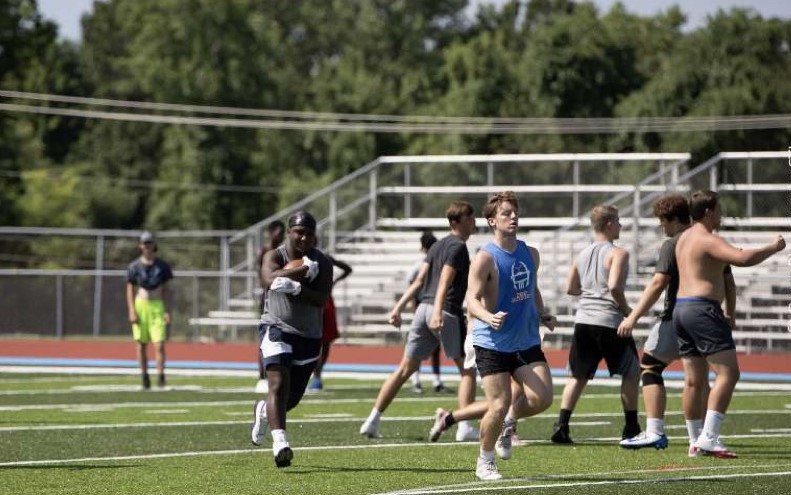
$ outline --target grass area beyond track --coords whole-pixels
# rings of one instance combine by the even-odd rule
[[[558,405],[538,417],[520,421],[518,432],[524,443],[514,448],[512,460],[497,462],[505,480],[494,483],[477,482],[474,472],[478,443],[456,443],[451,430],[436,445],[425,441],[436,407],[454,408],[455,394],[426,392],[420,396],[405,388],[382,419],[382,439],[368,440],[357,433],[370,408],[381,381],[328,380],[323,393],[306,396],[302,404],[289,414],[288,435],[296,454],[291,468],[276,469],[269,444],[257,449],[249,441],[254,379],[226,377],[171,377],[171,391],[139,392],[135,376],[0,375],[0,491],[4,494],[301,494],[373,494],[377,493],[442,494],[564,493],[676,495],[682,493],[762,494],[791,492],[791,398],[787,392],[737,390],[723,432],[727,446],[739,454],[739,459],[689,458],[678,390],[669,391],[667,426],[671,442],[668,450],[625,451],[617,446],[623,420],[616,387],[587,388],[571,421],[575,446],[556,446],[548,442]]]

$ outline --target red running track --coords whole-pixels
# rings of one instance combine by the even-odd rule
[[[121,340],[117,341],[95,340],[0,339],[0,357],[88,359],[115,359],[136,360],[136,345],[130,340]],[[257,350],[253,343],[215,343],[211,344],[176,342],[169,342],[167,346],[167,359],[180,361],[255,362]],[[374,347],[368,346],[352,346],[339,344],[332,347],[329,362],[337,364],[372,364],[376,365],[397,364],[402,356],[403,348],[399,346]],[[743,372],[764,373],[791,373],[791,354],[739,354],[740,367]],[[563,350],[547,349],[545,353],[551,368],[565,368],[567,361],[567,351]],[[680,363],[675,361],[668,369],[675,371],[682,371]],[[451,366],[454,364],[443,356],[443,366]]]

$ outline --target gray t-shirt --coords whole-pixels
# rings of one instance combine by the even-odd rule
[[[577,258],[577,268],[579,272],[582,292],[574,322],[611,328],[617,328],[624,317],[617,304],[611,294],[608,287],[609,269],[605,265],[604,260],[606,256],[615,246],[609,242],[597,242],[584,249]]]
[[[316,291],[320,294],[321,304],[316,304],[308,301],[303,293],[296,296],[268,290],[265,294],[264,312],[261,317],[261,323],[278,326],[283,332],[294,334],[307,338],[320,339],[322,336],[324,304],[332,289],[333,271],[333,265],[325,255],[316,249],[311,249],[306,256],[319,263],[319,275],[311,282],[306,278],[300,281],[304,290],[311,290]],[[285,244],[276,249],[276,254],[281,267],[290,261]]]
[[[673,311],[675,306],[677,294],[679,286],[679,274],[675,254],[675,248],[682,231],[671,238],[666,240],[661,246],[655,269],[655,273],[661,273],[669,276],[670,280],[666,289],[665,294],[664,306],[659,316],[660,319],[665,321],[672,320]]]

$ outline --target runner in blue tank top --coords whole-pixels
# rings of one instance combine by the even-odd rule
[[[527,400],[514,402],[512,413],[519,417],[533,416],[547,409],[552,403],[552,381],[549,368],[541,348],[538,324],[540,319],[550,330],[554,328],[554,318],[545,313],[543,301],[535,280],[540,263],[538,251],[517,240],[518,220],[518,202],[514,192],[508,191],[491,196],[482,212],[495,237],[475,257],[471,266],[466,300],[469,311],[473,317],[473,343],[476,353],[476,363],[482,380],[488,408],[481,422],[480,454],[477,461],[476,474],[480,480],[496,480],[501,478],[494,461],[494,450],[500,434],[510,436],[515,418],[508,424],[503,423],[512,401],[512,376],[516,386],[523,389]]]
[[[539,345],[541,341],[538,329],[538,315],[534,297],[536,285],[536,269],[530,250],[524,242],[517,240],[515,251],[509,252],[491,241],[481,248],[493,258],[498,277],[496,309],[508,315],[500,328],[494,331],[490,325],[476,318],[473,322],[473,345],[501,352],[515,352]]]

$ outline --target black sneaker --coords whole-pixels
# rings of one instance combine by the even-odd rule
[[[630,425],[625,425],[622,431],[622,440],[629,439],[634,437],[638,435],[642,432],[641,427],[638,425],[628,426]]]
[[[165,375],[164,374],[160,374],[158,377],[158,387],[160,388],[164,388],[166,385]]]
[[[553,433],[551,437],[551,442],[558,444],[572,444],[573,442],[570,436],[568,424],[563,424],[555,423],[553,426]]]
[[[288,445],[280,449],[274,458],[275,462],[277,468],[289,467],[293,458],[293,451]]]
[[[151,387],[151,383],[150,378],[148,374],[143,374],[142,377],[142,388],[145,390],[149,390]]]

